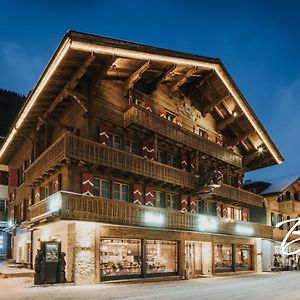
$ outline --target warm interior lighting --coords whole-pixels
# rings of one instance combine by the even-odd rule
[[[259,147],[257,148],[259,149],[257,149],[259,153],[262,153],[263,151],[263,147],[261,146]]]
[[[234,116],[232,117],[236,117],[238,115],[236,111],[235,112],[234,111],[232,115]]]
[[[211,217],[204,215],[199,215],[198,218],[198,227],[199,231],[204,231],[213,232],[217,231],[218,227],[218,222],[216,218]]]

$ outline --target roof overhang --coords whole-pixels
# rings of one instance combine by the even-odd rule
[[[283,158],[268,134],[235,84],[223,65],[219,59],[210,58],[173,51],[127,42],[86,34],[70,31],[65,36],[32,92],[28,97],[11,130],[0,150],[0,162],[8,163],[9,157],[5,154],[13,142],[19,130],[30,112],[38,100],[41,93],[53,75],[64,59],[68,52],[73,50],[81,52],[93,53],[133,59],[144,60],[169,63],[178,65],[193,66],[214,71],[222,81],[236,102],[238,106],[247,118],[266,147],[273,157],[275,162],[279,164],[283,162]]]

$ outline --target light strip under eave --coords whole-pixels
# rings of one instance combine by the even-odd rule
[[[61,61],[69,49],[70,47],[70,39],[68,38],[61,47],[55,58],[38,85],[36,89],[28,101],[28,102],[20,116],[15,126],[10,133],[8,137],[5,141],[3,145],[0,150],[0,160],[3,155],[17,132],[17,130],[22,124],[24,120],[27,116],[40,94],[43,89]]]
[[[254,128],[261,139],[268,148],[279,165],[283,160],[274,148],[274,146],[270,143],[269,139],[263,131],[255,119],[255,118],[228,78],[224,72],[219,64],[215,63],[205,62],[189,59],[149,53],[132,50],[124,49],[88,43],[76,41],[72,41],[71,46],[72,49],[77,50],[120,56],[144,60],[154,60],[163,62],[167,62],[177,64],[182,64],[201,67],[207,69],[211,69],[215,70],[218,75],[221,79],[235,100],[251,123]]]
[[[236,101],[239,106],[245,114],[246,116],[249,120],[256,131],[258,135],[268,148],[271,153],[276,160],[278,164],[282,163],[283,161],[282,159],[274,149],[274,147],[270,142],[268,138],[261,128],[253,115],[247,106],[245,102],[233,86],[231,82],[226,75],[222,69],[220,65],[217,65],[215,69],[218,75],[221,79]]]

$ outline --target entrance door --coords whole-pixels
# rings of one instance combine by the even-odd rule
[[[190,275],[193,276],[202,275],[202,246],[200,242],[187,242],[186,245],[186,252],[185,250],[186,256],[186,264],[190,271]]]

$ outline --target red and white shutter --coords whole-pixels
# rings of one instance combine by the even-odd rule
[[[93,174],[89,173],[83,173],[82,176],[82,194],[85,195],[90,196],[94,196],[94,178]]]
[[[17,187],[18,183],[18,170],[14,168],[10,168],[9,171],[9,187],[13,187],[11,188]]]
[[[187,195],[185,194],[181,194],[181,212],[187,212],[188,210],[188,202]]]
[[[224,204],[223,207],[223,216],[224,218],[228,218],[228,212],[227,205]]]
[[[34,204],[38,203],[40,200],[40,187],[38,186],[34,188]]]
[[[176,124],[182,127],[182,118],[178,116],[176,118]]]
[[[221,146],[223,146],[223,143],[221,138],[220,137],[216,137],[216,143]]]
[[[216,203],[216,213],[217,217],[222,217],[222,202],[218,201]]]
[[[193,196],[191,196],[190,199],[190,212],[192,213],[196,213],[197,211],[197,197]]]
[[[166,119],[167,117],[165,108],[161,107],[160,110],[159,114],[161,118],[162,118]]]
[[[146,186],[145,196],[146,200],[146,206],[154,206],[154,193],[153,186]]]
[[[243,208],[242,211],[242,221],[248,222],[248,208]]]
[[[155,153],[154,148],[154,144],[150,142],[146,141],[143,141],[142,152],[143,157],[146,158],[153,160],[154,158]]]
[[[150,112],[153,112],[153,102],[152,101],[148,99],[149,100],[145,100],[145,109]]]
[[[142,194],[142,185],[137,183],[133,185],[133,203],[135,204],[142,205],[143,203],[142,204],[143,199]]]
[[[213,141],[212,136],[209,134],[208,133],[207,138],[209,141]]]
[[[106,124],[102,123],[101,123],[99,127],[99,132],[100,130],[99,135],[100,135],[99,140],[101,144],[106,145],[107,145],[109,139],[109,135],[108,126]]]
[[[187,155],[185,154],[181,154],[181,169],[187,171],[188,163]]]

